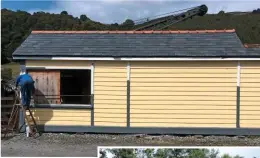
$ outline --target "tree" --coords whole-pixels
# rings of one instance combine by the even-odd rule
[[[68,15],[67,11],[63,11],[59,14],[64,15]]]
[[[153,158],[154,156],[154,149],[145,149],[144,151],[146,158]]]
[[[223,10],[221,11],[219,11],[218,15],[224,15],[225,13]]]
[[[99,153],[100,153],[100,158],[107,158],[106,150],[101,149]]]
[[[228,154],[225,154],[220,157],[222,158],[231,158],[233,157]]]
[[[134,26],[135,25],[133,20],[129,19],[126,20],[126,21],[122,23],[121,28],[124,29],[132,29]]]
[[[135,149],[112,149],[108,150],[115,156],[112,158],[135,158],[136,156]]]
[[[80,20],[85,21],[90,20],[86,15],[80,15]]]
[[[252,13],[257,14],[259,14],[260,12],[260,8],[259,8],[255,10],[254,9]]]

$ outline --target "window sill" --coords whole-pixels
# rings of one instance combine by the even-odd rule
[[[92,109],[93,107],[92,105],[88,104],[35,104],[29,107],[32,108],[44,108],[59,109]]]

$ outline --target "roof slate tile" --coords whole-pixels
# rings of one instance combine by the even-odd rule
[[[60,56],[67,57],[71,56],[84,57],[232,57],[249,56],[260,57],[260,53],[257,49],[245,48],[237,37],[236,33],[232,30],[223,31],[219,30],[209,31],[211,30],[201,31],[147,31],[143,32],[129,31],[105,31],[101,32],[99,31],[92,32],[94,31],[66,31],[56,32],[50,31],[40,32],[40,31],[32,33],[13,54],[14,57],[19,56]]]

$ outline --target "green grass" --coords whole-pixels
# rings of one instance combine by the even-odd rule
[[[7,64],[1,65],[2,68],[8,68],[12,69],[12,77],[14,78],[18,76],[20,72],[20,67],[19,63],[12,62]]]

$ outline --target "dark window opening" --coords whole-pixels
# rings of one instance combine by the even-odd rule
[[[61,104],[91,104],[91,71],[89,70],[61,70],[60,73],[60,90],[61,100]]]

